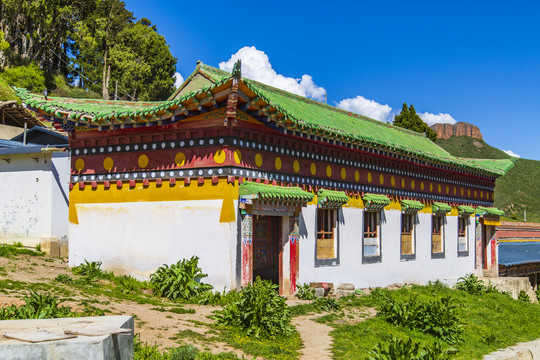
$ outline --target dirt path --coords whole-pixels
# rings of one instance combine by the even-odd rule
[[[304,343],[304,348],[300,350],[301,354],[301,359],[326,360],[332,359],[332,355],[330,350],[332,339],[329,333],[333,329],[329,326],[315,322],[312,320],[322,315],[318,314],[316,315],[308,315],[295,317],[292,322],[296,327]]]

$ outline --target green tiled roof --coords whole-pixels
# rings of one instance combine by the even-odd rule
[[[459,205],[458,207],[458,211],[459,215],[470,215],[475,213],[475,209],[473,207],[465,205]]]
[[[240,196],[250,196],[254,199],[258,199],[268,201],[281,201],[304,202],[308,202],[312,200],[314,196],[313,194],[305,191],[298,187],[284,187],[280,186],[263,184],[254,182],[244,181],[239,187],[239,192]]]
[[[384,195],[368,193],[363,196],[364,205],[366,209],[372,209],[379,210],[390,204],[390,199],[385,195]]]
[[[481,215],[503,216],[504,216],[505,212],[504,211],[494,207],[486,207],[479,206],[476,210],[476,214]]]
[[[348,202],[348,197],[344,191],[336,191],[330,190],[322,189],[318,191],[317,196],[318,204],[322,206],[340,206]]]
[[[248,79],[243,78],[241,82],[263,101],[266,109],[275,108],[277,112],[270,114],[282,126],[290,130],[302,132],[315,136],[332,139],[402,155],[440,164],[458,167],[473,171],[478,171],[498,176],[502,175],[513,166],[513,161],[508,159],[498,160],[468,159],[456,158],[421,134],[350,112]],[[231,80],[231,73],[198,62],[197,69],[190,77],[199,72],[214,83],[184,95],[180,98],[174,100],[175,92],[168,101],[156,102],[134,102],[60,98],[50,97],[46,101],[42,95],[31,94],[25,89],[15,89],[19,97],[29,106],[61,119],[78,121],[82,124],[91,124],[96,126],[123,123],[158,121],[162,115],[171,114],[175,109],[183,107],[182,102],[195,98],[201,102],[211,90]]]
[[[445,203],[438,202],[434,202],[432,206],[432,212],[441,215],[443,215],[451,211],[451,206]]]
[[[402,211],[407,212],[417,212],[423,209],[425,207],[424,206],[421,202],[413,200],[403,200],[402,199],[401,204]]]

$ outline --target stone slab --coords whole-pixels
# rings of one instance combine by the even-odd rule
[[[104,316],[100,317],[65,318],[55,319],[25,320],[9,320],[1,321],[1,333],[15,333],[40,331],[44,330],[55,333],[63,333],[71,329],[81,329],[92,325],[106,327],[128,329],[128,334],[109,334],[94,336],[87,336],[79,335],[70,339],[32,343],[1,337],[0,342],[0,359],[24,360],[31,359],[64,359],[113,360],[127,360],[133,358],[133,341],[134,319],[129,316]]]

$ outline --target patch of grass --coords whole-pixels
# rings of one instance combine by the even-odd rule
[[[40,252],[29,249],[24,248],[22,244],[19,242],[12,244],[0,244],[0,257],[10,257],[14,255],[21,255],[40,256],[45,255],[41,252]]]
[[[152,310],[162,312],[169,312],[179,314],[195,314],[195,310],[193,309],[188,309],[181,307],[173,307],[169,308],[161,307],[154,307],[149,309]]]
[[[478,295],[473,295],[468,292],[455,290],[435,284],[428,286],[410,286],[391,292],[387,290],[374,290],[370,296],[362,296],[342,304],[343,307],[373,307],[381,309],[385,297],[380,294],[391,294],[395,300],[403,302],[415,296],[421,302],[438,301],[444,297],[451,297],[456,306],[455,311],[463,326],[462,340],[451,346],[458,352],[452,355],[452,359],[478,359],[491,352],[502,348],[506,348],[519,342],[530,341],[540,337],[540,306],[515,300],[506,295],[493,292],[488,292]],[[390,344],[393,336],[403,340],[409,337],[423,347],[429,347],[438,340],[436,336],[403,326],[397,326],[388,322],[381,313],[374,317],[354,325],[333,323],[329,324],[335,329],[331,332],[333,339],[333,352],[336,359],[367,359],[369,351],[373,349],[374,344]],[[441,342],[443,348],[447,350],[450,346]]]
[[[231,327],[223,327],[219,328],[220,332],[219,340],[224,342],[233,347],[241,350],[247,354],[268,359],[286,360],[291,359],[297,359],[299,355],[298,351],[302,346],[302,342],[298,332],[294,331],[289,336],[278,335],[273,338],[256,338],[237,328]]]
[[[234,353],[225,353],[213,354],[209,352],[201,351],[191,345],[186,345],[161,351],[157,345],[149,345],[146,343],[141,342],[139,336],[137,334],[134,340],[134,360],[240,360]]]

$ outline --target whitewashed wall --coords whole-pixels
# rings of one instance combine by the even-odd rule
[[[445,245],[445,259],[431,259],[431,214],[418,214],[419,222],[416,226],[416,260],[401,261],[400,250],[400,236],[401,212],[396,210],[385,210],[385,220],[381,225],[382,245],[381,243],[382,259],[380,263],[368,264],[362,264],[363,209],[343,208],[341,222],[339,226],[339,265],[333,266],[315,266],[315,206],[307,206],[302,212],[300,228],[301,232],[300,251],[299,280],[300,284],[312,282],[327,282],[332,283],[336,286],[340,283],[353,283],[357,288],[385,286],[395,283],[413,283],[424,284],[431,280],[439,279],[452,285],[461,276],[474,271],[474,217],[470,221],[468,234],[469,242],[469,257],[458,257],[457,246],[457,236],[458,218],[454,216],[446,216],[447,221],[444,227]]]
[[[59,194],[68,192],[69,158],[69,153],[45,154],[40,152],[27,154],[4,154],[0,156],[0,242],[8,243],[19,241],[28,246],[34,246],[40,243],[42,238],[58,237],[60,239],[68,239],[68,205],[64,198],[60,199]]]
[[[192,201],[143,202],[98,204],[76,204],[78,224],[70,224],[70,239],[69,266],[76,266],[85,260],[92,261],[102,261],[104,269],[113,271],[117,274],[129,274],[140,279],[147,279],[159,266],[175,263],[184,258],[189,258],[194,255],[199,257],[199,266],[209,276],[202,281],[210,284],[219,291],[236,287],[236,280],[238,276],[237,263],[237,222],[219,223],[223,200],[198,200]]]

